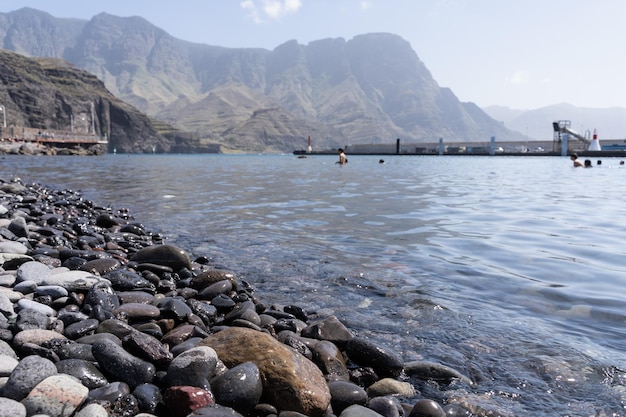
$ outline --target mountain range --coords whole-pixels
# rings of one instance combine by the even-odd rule
[[[3,49],[31,57],[50,57],[62,59],[97,76],[112,94],[150,116],[188,133],[202,146],[220,146],[224,152],[288,152],[306,147],[307,136],[313,137],[314,149],[326,149],[364,143],[394,143],[397,137],[404,142],[432,142],[442,138],[448,141],[484,141],[493,135],[499,140],[546,140],[552,137],[552,121],[570,119],[572,127],[582,133],[597,128],[600,137],[614,139],[626,136],[626,108],[587,109],[561,104],[534,110],[516,110],[498,106],[480,108],[472,102],[461,102],[450,89],[440,87],[407,41],[394,34],[374,33],[360,35],[348,40],[337,38],[318,40],[302,45],[291,39],[272,50],[258,48],[231,48],[193,43],[178,39],[140,17],[118,17],[103,12],[88,20],[61,18],[29,7],[0,15],[0,44]]]
[[[500,140],[517,140],[523,135],[508,129],[474,104],[459,101],[450,89],[440,87],[407,41],[394,34],[378,33],[360,35],[348,40],[340,38],[318,40],[305,45],[290,40],[272,50],[256,48],[229,48],[193,43],[177,39],[140,17],[119,17],[102,13],[89,20],[59,18],[29,7],[0,15],[0,44],[4,49],[28,56],[61,58],[97,76],[111,93],[140,110],[177,128],[191,133],[203,143],[217,143],[226,151],[263,152],[283,152],[306,147],[306,137],[311,136],[316,148],[323,149],[342,146],[353,143],[394,143],[397,137],[406,142],[437,141],[441,136],[447,140],[483,141],[494,135]]]
[[[552,121],[569,120],[572,128],[582,134],[592,135],[596,131],[602,144],[612,141],[626,139],[626,109],[618,107],[606,108],[601,109],[576,107],[569,104],[562,103],[531,110],[516,110],[501,106],[491,106],[483,108],[491,117],[501,122],[510,129],[521,132],[526,136],[535,140],[550,140],[553,134]]]

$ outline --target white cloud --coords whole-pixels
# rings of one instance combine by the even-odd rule
[[[359,6],[361,10],[367,10],[373,7],[373,1],[364,0],[359,3]]]
[[[519,71],[514,72],[511,76],[507,78],[507,82],[511,83],[512,84],[525,84],[529,82],[530,82],[530,78],[527,72],[526,72],[522,70],[517,70]]]
[[[302,5],[302,0],[242,0],[240,3],[240,7],[248,12],[249,16],[257,23],[262,23],[271,20],[279,20],[284,16],[298,12]]]

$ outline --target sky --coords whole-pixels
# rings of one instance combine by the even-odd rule
[[[88,19],[102,12],[118,16],[140,16],[177,38],[193,42],[229,47],[259,47],[271,50],[293,39],[304,45],[316,40],[339,37],[349,40],[360,34],[383,32],[399,35],[408,42],[440,86],[449,88],[461,101],[474,103],[482,107],[497,105],[525,111],[561,103],[587,108],[626,107],[626,47],[625,0],[181,0],[177,1],[151,0],[1,0],[0,14],[27,7],[45,11],[56,17]]]

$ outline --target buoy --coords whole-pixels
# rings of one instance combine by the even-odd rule
[[[591,151],[600,151],[601,149],[601,147],[598,138],[596,129],[594,129],[593,138],[589,146],[588,150]]]

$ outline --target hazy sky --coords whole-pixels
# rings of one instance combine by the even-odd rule
[[[342,37],[347,40],[359,34],[378,32],[395,33],[408,41],[441,87],[448,87],[463,101],[471,101],[481,106],[502,105],[517,109],[532,109],[559,103],[591,108],[626,107],[626,23],[626,0],[181,0],[177,1],[151,0],[1,0],[0,12],[5,13],[27,6],[48,12],[54,16],[88,19],[101,12],[122,16],[141,16],[175,37],[194,42],[230,47],[258,47],[273,49],[286,41],[295,39],[302,44],[321,39]]]

